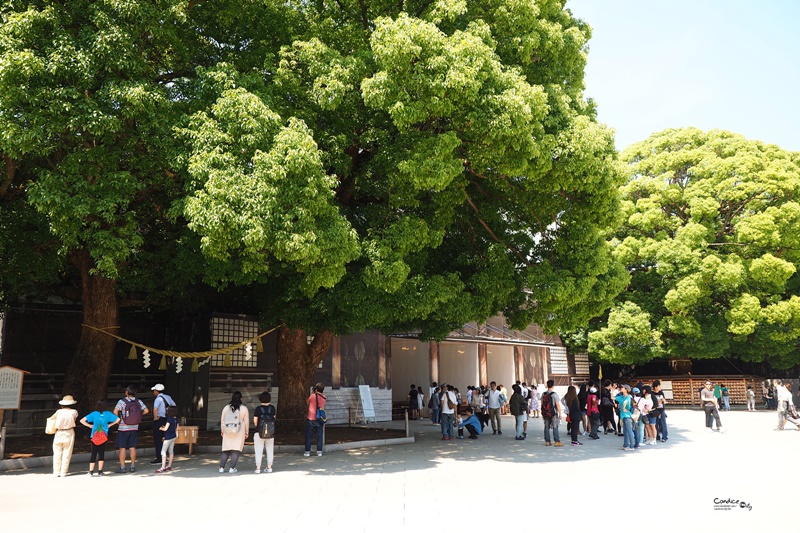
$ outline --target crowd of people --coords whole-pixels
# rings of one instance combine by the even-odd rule
[[[504,386],[493,381],[488,386],[468,386],[465,398],[454,385],[432,382],[428,404],[432,424],[441,426],[442,440],[453,440],[453,428],[458,429],[458,438],[463,438],[464,429],[468,430],[470,439],[475,439],[490,427],[493,435],[502,435],[502,414],[508,413],[514,417],[515,440],[527,440],[527,425],[530,418],[543,418],[545,446],[563,447],[559,431],[560,420],[565,419],[572,446],[582,446],[580,435],[597,441],[601,427],[604,435],[612,434],[624,437],[623,450],[631,450],[669,440],[666,407],[667,402],[658,379],[649,386],[639,382],[634,387],[605,380],[600,390],[592,380],[577,387],[570,385],[563,399],[556,393],[553,380],[549,380],[545,391],[530,387],[524,382],[515,382],[510,397]],[[410,406],[418,419],[420,389],[412,384],[413,398],[418,402]]]
[[[107,410],[105,401],[98,401],[93,411],[79,420],[77,411],[72,407],[78,402],[69,394],[59,401],[60,407],[48,420],[46,431],[54,435],[53,446],[53,472],[56,477],[64,477],[68,473],[75,442],[75,427],[78,422],[90,429],[91,451],[88,476],[104,476],[105,451],[111,426],[118,426],[115,444],[119,452],[119,467],[113,473],[122,474],[136,472],[137,449],[139,430],[150,410],[137,396],[136,386],[129,386],[112,411]],[[222,410],[220,420],[220,433],[222,440],[219,473],[237,473],[239,460],[252,427],[255,456],[255,473],[271,473],[273,468],[276,408],[271,402],[271,394],[265,391],[258,396],[259,405],[254,408],[252,419],[239,391],[232,393],[231,399]],[[148,464],[159,465],[155,473],[169,472],[173,469],[174,447],[177,438],[179,425],[177,404],[165,392],[164,384],[158,384],[151,388],[154,395],[152,428],[154,441],[155,456]],[[316,455],[322,456],[324,447],[323,430],[326,419],[324,385],[317,382],[307,400],[306,430],[304,456],[310,456],[312,443],[316,437]],[[128,453],[131,462],[126,470]],[[264,456],[267,465],[262,469]]]

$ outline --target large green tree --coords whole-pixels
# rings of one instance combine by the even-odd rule
[[[202,249],[209,261],[208,280],[220,284],[250,284],[261,298],[265,320],[282,322],[278,345],[283,418],[304,418],[304,393],[334,334],[373,328],[386,331],[419,330],[422,337],[438,338],[467,322],[503,313],[516,328],[535,321],[549,329],[577,326],[606,309],[625,281],[625,272],[612,261],[604,230],[615,222],[621,180],[611,132],[596,122],[593,106],[583,98],[583,73],[590,30],[557,0],[463,2],[450,0],[393,2],[324,0],[316,2],[253,2],[239,7],[215,18],[211,3],[200,3],[191,15],[209,30],[205,37],[217,44],[217,65],[200,71],[194,91],[214,101],[178,129],[189,150],[187,197],[173,206],[202,238]],[[266,32],[251,21],[261,21],[274,31]]]
[[[61,0],[10,0],[0,4],[0,153],[2,157],[0,235],[5,240],[0,247],[7,257],[26,257],[19,252],[44,228],[49,228],[51,253],[58,251],[78,275],[84,323],[113,331],[119,324],[118,281],[128,275],[149,238],[175,240],[175,233],[164,229],[170,224],[165,215],[175,194],[182,194],[184,184],[169,170],[175,155],[173,129],[186,106],[180,86],[196,33],[187,27],[187,2],[180,0],[115,1]],[[105,396],[115,339],[85,327],[66,377],[65,389],[87,401]],[[23,279],[35,268],[18,263]],[[30,230],[12,234],[14,227],[22,228],[28,220]],[[33,207],[38,215],[29,212],[24,206]]]
[[[589,336],[590,350],[605,360],[624,363],[643,362],[658,356],[702,358],[733,357],[748,361],[766,361],[779,368],[800,363],[800,277],[797,272],[800,261],[800,154],[718,130],[706,132],[691,128],[666,130],[626,149],[621,158],[629,164],[631,179],[622,189],[624,221],[613,240],[616,258],[626,265],[632,279],[603,325]]]

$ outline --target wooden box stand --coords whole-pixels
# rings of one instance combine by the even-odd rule
[[[198,426],[179,426],[177,430],[177,437],[175,443],[178,444],[189,444],[189,454],[191,455],[193,451],[193,446],[197,441],[197,439],[199,428]]]

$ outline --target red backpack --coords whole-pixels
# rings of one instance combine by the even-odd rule
[[[554,403],[553,398],[554,392],[545,392],[542,397],[542,404],[541,409],[542,417],[547,418],[554,418],[556,415],[556,407]]]

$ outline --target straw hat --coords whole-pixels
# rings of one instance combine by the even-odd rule
[[[65,406],[73,405],[77,403],[77,401],[70,395],[66,395],[62,400],[58,402],[60,405]]]

